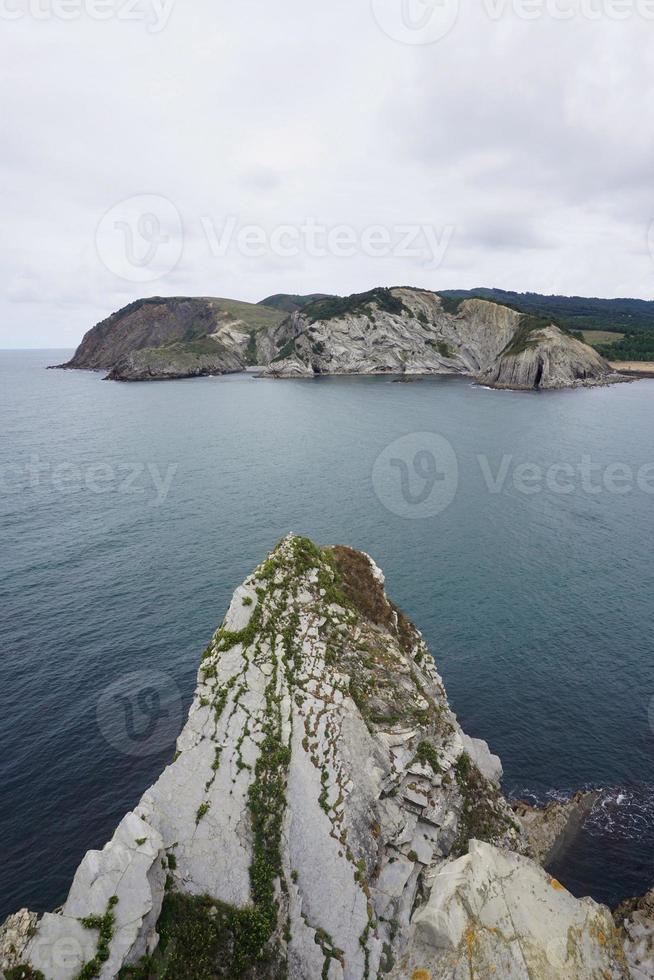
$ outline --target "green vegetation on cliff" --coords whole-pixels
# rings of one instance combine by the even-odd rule
[[[476,297],[493,301],[531,315],[556,320],[560,326],[572,331],[591,330],[601,330],[611,332],[654,333],[654,301],[624,298],[616,299],[587,298],[574,296],[544,295],[533,293],[521,293],[499,289],[482,287],[470,290],[443,290],[439,295],[455,303],[464,299]]]
[[[297,312],[312,303],[318,300],[332,298],[330,294],[318,293],[306,295],[290,294],[275,294],[267,297],[258,304],[259,305],[289,313]]]
[[[395,296],[389,288],[377,288],[360,294],[353,294],[347,297],[334,297],[319,300],[305,307],[304,311],[308,318],[313,321],[326,320],[347,315],[354,315],[358,313],[371,314],[376,308],[388,313],[398,315],[408,311],[401,299]]]

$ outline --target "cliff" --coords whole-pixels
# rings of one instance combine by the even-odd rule
[[[245,369],[247,362],[237,344],[227,344],[211,336],[184,343],[173,343],[164,347],[154,348],[142,348],[123,355],[111,369],[106,380],[133,381],[164,380],[216,375],[239,372]]]
[[[203,655],[194,700],[173,761],[122,822],[104,850],[84,856],[62,911],[39,918],[24,910],[9,919],[0,935],[0,955],[9,978],[137,978],[341,980],[438,980],[496,976],[505,980],[622,979],[629,976],[619,933],[606,908],[572,897],[528,855],[529,841],[497,786],[501,768],[484,743],[466,737],[450,708],[440,676],[419,632],[386,597],[382,572],[367,555],[342,547],[318,549],[306,539],[288,536],[235,592],[225,619]]]
[[[463,374],[489,386],[525,389],[572,387],[584,384],[600,384],[619,379],[607,362],[595,351],[554,324],[527,316],[504,305],[481,299],[450,299],[424,289],[377,289],[348,297],[277,295],[266,300],[276,308],[218,299],[155,298],[134,303],[101,322],[86,334],[74,357],[64,367],[108,370],[110,380],[156,380],[240,371],[251,365],[264,365],[267,377],[313,377],[325,374],[395,374],[400,375]]]
[[[279,377],[296,377],[329,374],[464,374],[488,386],[524,389],[573,387],[582,384],[605,383],[616,375],[598,353],[552,323],[537,320],[508,307],[482,299],[451,300],[425,290],[400,288],[374,291],[342,300],[332,299],[315,302],[294,313],[262,339],[262,350],[270,364],[268,374]]]
[[[137,380],[242,370],[246,365],[257,363],[257,337],[261,331],[276,326],[284,317],[285,313],[259,305],[214,298],[153,298],[137,301],[118,311],[89,330],[71,360],[59,367],[110,371],[113,380]]]
[[[610,378],[613,370],[597,351],[573,337],[564,333],[556,326],[527,320],[525,324],[491,367],[480,374],[480,381],[494,387],[517,389],[552,388],[563,388],[596,383]]]

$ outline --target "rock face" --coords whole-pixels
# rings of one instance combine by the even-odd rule
[[[9,917],[0,927],[0,970],[5,977],[7,971],[17,968],[23,957],[25,947],[36,931],[38,918],[36,914],[24,909]]]
[[[242,370],[247,364],[257,363],[257,337],[260,331],[276,326],[284,317],[285,313],[258,305],[213,298],[154,298],[135,302],[115,313],[88,331],[71,360],[60,367],[111,371],[113,380],[138,380]]]
[[[554,801],[543,807],[534,807],[526,803],[513,804],[513,809],[521,824],[529,841],[531,855],[543,865],[548,865],[562,852],[579,831],[592,809],[598,798],[598,792],[579,792],[566,802]]]
[[[246,363],[238,345],[229,347],[212,337],[208,337],[182,344],[178,343],[159,348],[145,348],[134,351],[121,357],[108,374],[106,380],[131,381],[167,380],[234,373],[244,370]]]
[[[521,330],[492,366],[480,375],[480,381],[491,386],[515,389],[558,388],[581,386],[610,380],[613,370],[597,351],[571,336],[563,333],[557,326],[547,324],[533,329],[527,333]]]
[[[9,921],[10,943],[0,945],[1,955],[55,980],[92,977],[210,978],[368,980],[386,975],[390,980],[491,977],[534,980],[629,977],[609,911],[589,900],[577,901],[524,855],[529,843],[495,783],[499,770],[485,743],[467,739],[449,707],[442,681],[419,633],[385,596],[383,574],[368,556],[343,547],[319,549],[306,539],[289,536],[235,592],[225,620],[204,653],[189,719],[179,738],[176,756],[101,852],[89,852],[83,860],[61,913]]]
[[[621,904],[614,912],[615,923],[622,930],[624,937],[624,948],[631,975],[635,980],[650,980],[654,975],[654,889],[639,899],[631,900]]]
[[[109,370],[109,380],[160,380],[240,371],[249,365],[263,365],[269,377],[313,377],[324,374],[393,374],[405,377],[435,374],[464,374],[489,386],[525,389],[570,387],[621,380],[599,354],[553,324],[530,317],[496,303],[481,299],[451,300],[423,289],[377,289],[348,297],[277,295],[266,300],[276,308],[211,298],[156,298],[135,302],[89,330],[71,361],[61,367]]]
[[[597,353],[553,324],[543,323],[507,307],[479,299],[449,301],[430,291],[400,288],[389,290],[380,289],[342,300],[327,299],[310,304],[267,333],[261,344],[270,364],[268,371],[271,376],[296,377],[329,374],[467,374],[490,386],[520,388],[560,388],[586,383],[602,383],[615,377],[609,365]]]
[[[447,865],[435,875],[429,900],[413,917],[414,940],[403,960],[408,976],[415,975],[423,963],[433,961],[432,950],[451,950],[450,971],[432,972],[432,976],[465,980],[471,977],[500,977],[504,980],[557,980],[564,977],[612,977],[625,975],[623,954],[608,911],[588,899],[577,900],[528,858],[473,840],[466,855]]]

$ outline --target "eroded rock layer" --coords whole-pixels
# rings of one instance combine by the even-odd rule
[[[325,374],[391,374],[407,376],[441,374],[464,374],[490,386],[523,389],[555,388],[604,383],[620,379],[598,353],[555,324],[527,316],[514,309],[483,299],[452,300],[427,290],[407,288],[380,288],[347,297],[269,297],[275,308],[216,298],[153,298],[134,302],[95,326],[85,336],[73,358],[64,367],[109,370],[109,380],[136,381],[159,380],[243,371],[248,366],[263,366],[271,377],[313,377]]]
[[[505,980],[622,979],[629,976],[618,934],[608,910],[589,900],[577,901],[528,857],[529,841],[497,786],[501,768],[484,743],[465,736],[449,706],[441,678],[419,632],[385,597],[383,574],[368,556],[343,547],[319,549],[306,539],[288,536],[235,592],[224,622],[203,654],[194,700],[173,760],[102,851],[85,855],[62,911],[37,920],[26,911],[9,920],[0,949],[6,968],[32,970],[21,975],[59,980],[79,978],[273,978],[345,980],[438,980],[496,976]]]
[[[522,389],[559,388],[604,383],[615,377],[609,365],[599,354],[554,324],[536,320],[508,307],[480,299],[449,301],[425,289],[379,289],[343,300],[331,298],[308,305],[265,335],[261,348],[270,364],[268,371],[272,376],[297,377],[330,374],[462,374],[471,376],[488,386]]]
[[[153,297],[134,302],[109,316],[87,332],[71,360],[60,367],[109,371],[111,380],[149,380],[226,373],[242,370],[248,365],[257,363],[257,339],[262,332],[275,326],[284,319],[284,312],[249,303],[211,297]]]

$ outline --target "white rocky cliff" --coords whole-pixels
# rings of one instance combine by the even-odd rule
[[[616,378],[607,362],[595,351],[552,323],[539,321],[510,308],[483,299],[449,300],[427,290],[397,288],[381,289],[343,299],[322,299],[291,316],[259,339],[260,355],[269,365],[267,374],[279,377],[301,377],[328,374],[461,374],[471,376],[486,385],[522,389],[571,387],[588,384],[600,384]]]
[[[152,381],[235,373],[257,365],[270,377],[312,377],[325,374],[467,375],[489,386],[523,389],[574,387],[623,380],[598,353],[549,320],[540,320],[493,301],[473,298],[455,300],[421,288],[379,288],[347,297],[323,296],[294,297],[303,304],[288,303],[293,297],[270,297],[283,303],[275,307],[210,297],[154,297],[135,301],[89,329],[71,360],[59,367],[108,371],[107,379],[121,381]]]
[[[62,911],[39,918],[23,910],[0,930],[0,957],[9,980],[112,978],[290,978],[294,980],[436,980],[496,977],[500,980],[619,980],[630,976],[619,933],[608,910],[588,899],[577,901],[530,857],[530,842],[497,787],[502,768],[484,743],[466,737],[450,709],[441,679],[419,633],[386,598],[381,570],[365,555],[346,548],[318,549],[306,539],[291,536],[236,590],[224,623],[203,655],[195,697],[173,760],[101,852],[89,852],[81,863]]]

